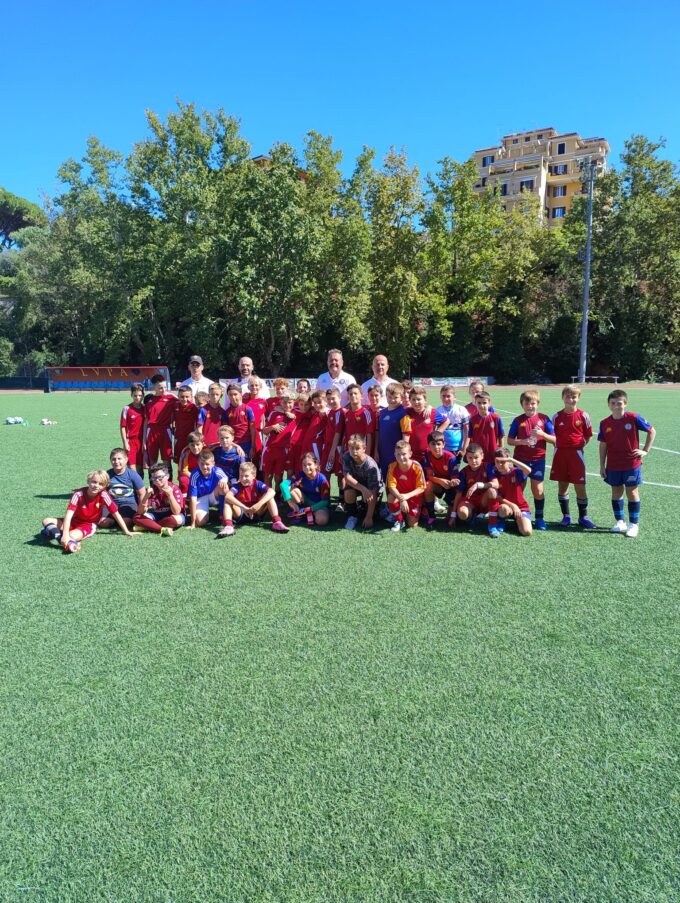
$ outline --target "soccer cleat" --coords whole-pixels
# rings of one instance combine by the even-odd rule
[[[354,530],[358,523],[358,517],[350,515],[347,520],[345,525],[345,529],[350,530]]]
[[[446,514],[447,510],[447,505],[438,499],[435,499],[434,504],[434,509],[436,514],[442,514],[440,515]]]
[[[629,538],[637,538],[639,531],[639,526],[636,522],[635,524],[630,524],[625,534]]]
[[[282,533],[288,533],[290,528],[281,521],[280,520],[273,523],[271,527],[272,531]]]
[[[505,529],[505,528],[504,524],[499,521],[497,524],[496,528],[499,534],[503,534]]]
[[[571,522],[571,518],[569,515],[565,515],[560,522],[558,526],[561,527],[567,527],[571,526],[572,520]]]
[[[542,518],[537,518],[535,521],[535,526],[537,530],[542,531],[547,530],[547,525],[546,521]]]
[[[160,532],[161,537],[170,537],[174,535],[174,531],[173,528],[167,527],[162,527],[161,530],[161,534]]]
[[[344,505],[342,501],[339,501],[336,506],[335,508],[335,512],[338,513],[344,513],[345,511]]]
[[[614,526],[610,528],[610,533],[627,533],[628,527],[625,521],[619,519]]]
[[[399,533],[402,529],[402,522],[398,520],[395,520],[390,529],[391,532],[395,533]]]
[[[235,531],[233,525],[225,525],[222,529],[216,536],[217,539],[219,539],[234,535]]]
[[[495,527],[490,526],[488,530],[488,534],[490,538],[499,538],[500,534],[499,530]]]
[[[583,517],[579,517],[578,522],[579,526],[585,529],[596,529],[596,526],[592,520],[589,517],[585,516]]]

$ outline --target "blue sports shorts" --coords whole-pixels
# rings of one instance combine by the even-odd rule
[[[619,486],[634,487],[642,484],[642,467],[626,470],[615,470],[607,468],[606,473],[605,482],[611,486],[617,487]]]

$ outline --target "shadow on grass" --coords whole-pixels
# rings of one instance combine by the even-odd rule
[[[65,500],[70,499],[73,493],[49,494],[38,494],[34,496],[34,498],[50,500]]]
[[[63,552],[62,548],[58,544],[48,541],[38,533],[24,542],[24,545],[36,547],[48,552]]]

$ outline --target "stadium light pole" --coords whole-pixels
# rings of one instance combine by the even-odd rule
[[[592,241],[592,221],[594,181],[597,162],[591,157],[581,165],[588,167],[587,235],[586,240],[583,295],[579,371],[578,381],[583,384],[586,380],[586,369],[589,309],[589,299]]]

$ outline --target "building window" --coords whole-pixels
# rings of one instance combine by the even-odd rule
[[[486,187],[487,179],[487,178],[485,175],[481,180],[481,186],[482,188]]]
[[[564,142],[560,142],[557,146],[557,155],[561,155],[566,153],[566,143]]]
[[[508,192],[508,183],[502,183],[500,192],[501,196],[507,196]]]
[[[489,165],[493,164],[494,160],[494,156],[492,155],[488,155],[483,157],[482,162],[482,166],[485,167],[489,166]]]
[[[553,197],[566,197],[567,192],[565,184],[560,186],[555,186],[553,189]]]
[[[558,164],[553,167],[553,174],[558,175],[567,175],[567,164]]]
[[[527,179],[520,182],[520,191],[533,191],[534,187],[534,179]]]
[[[512,140],[512,144],[516,144],[518,143],[518,139],[516,138]]]
[[[566,213],[566,207],[555,207],[552,211],[552,218],[555,219],[563,218]]]
[[[527,142],[530,142],[531,138],[530,136],[526,136],[524,140],[525,140],[525,144]]]
[[[541,133],[537,135],[537,140],[539,140],[543,138],[543,133]]]

